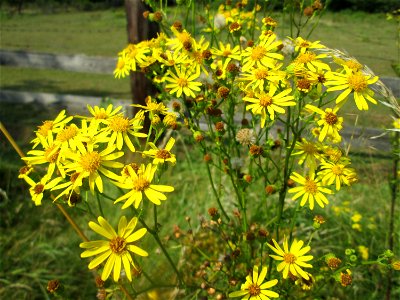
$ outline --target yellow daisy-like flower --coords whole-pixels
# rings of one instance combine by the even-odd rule
[[[133,204],[137,209],[142,201],[143,193],[144,193],[148,199],[156,205],[160,205],[162,200],[166,200],[168,198],[162,193],[175,191],[172,186],[160,185],[156,185],[152,184],[152,180],[157,169],[156,165],[149,164],[146,166],[142,164],[138,170],[134,171],[131,166],[125,166],[130,176],[128,179],[121,177],[119,182],[114,182],[117,186],[122,188],[131,190],[126,194],[118,198],[114,203],[117,203],[126,200],[122,208],[123,210]]]
[[[159,163],[171,162],[172,164],[176,164],[176,159],[175,155],[171,152],[171,150],[175,142],[175,139],[171,137],[168,141],[164,149],[160,149],[153,143],[149,143],[149,145],[152,149],[144,151],[143,152],[144,155],[154,158],[153,163],[155,166]]]
[[[168,71],[166,77],[165,75],[165,80],[169,82],[166,86],[167,89],[172,89],[168,92],[171,94],[176,94],[177,97],[180,97],[183,92],[186,96],[194,98],[196,97],[194,91],[200,91],[200,87],[202,84],[193,80],[197,79],[200,75],[200,73],[193,73],[188,69],[178,69],[175,65],[175,70],[176,74],[170,70]]]
[[[171,50],[176,51],[178,51],[182,49],[189,51],[191,50],[194,42],[194,39],[192,38],[190,33],[189,33],[185,30],[179,31],[173,26],[172,25],[171,30],[176,38],[169,39],[167,42],[167,46],[169,46]]]
[[[359,110],[368,110],[368,105],[367,100],[374,104],[377,104],[377,102],[373,97],[374,93],[368,86],[378,81],[378,76],[366,75],[359,71],[354,73],[349,67],[344,67],[344,73],[330,72],[326,74],[327,81],[325,83],[326,86],[330,86],[327,91],[343,91],[336,99],[337,104],[343,101],[347,98],[350,93],[353,93],[356,105]]]
[[[141,105],[137,104],[132,104],[131,106],[142,108],[145,112],[149,112],[151,116],[154,114],[162,114],[164,115],[168,113],[168,109],[162,102],[158,103],[155,99],[153,102],[153,98],[151,96],[147,96],[145,100],[146,106]]]
[[[219,49],[215,48],[212,48],[211,51],[214,59],[219,57],[225,59],[225,61],[228,61],[228,63],[233,59],[240,61],[241,59],[240,50],[240,46],[238,45],[232,48],[230,44],[225,44],[220,41],[219,44]]]
[[[137,44],[130,44],[124,49],[119,53],[119,57],[122,57],[129,68],[131,70],[135,72],[137,68],[137,64],[141,64],[145,62],[146,58],[146,54],[150,52],[150,50],[147,45],[145,40],[144,41]]]
[[[160,66],[165,67],[171,67],[177,65],[185,64],[190,62],[187,57],[186,53],[185,53],[178,51],[172,51],[167,49],[165,52],[157,53],[156,57],[158,61],[163,65]]]
[[[330,67],[319,59],[324,58],[328,56],[325,54],[317,54],[313,52],[309,51],[308,51],[304,53],[300,53],[293,62],[295,68],[304,68],[316,73],[320,70],[329,70],[330,72]]]
[[[332,191],[322,186],[321,180],[315,178],[315,174],[310,172],[310,176],[304,177],[294,171],[290,177],[294,181],[300,184],[302,186],[295,187],[288,190],[288,193],[294,193],[296,194],[292,197],[293,201],[302,196],[301,200],[300,205],[303,206],[309,201],[309,209],[313,210],[315,201],[323,208],[325,203],[326,204],[330,203],[323,193],[329,194],[333,194]]]
[[[99,192],[103,194],[103,182],[100,173],[109,178],[116,180],[119,178],[116,174],[105,168],[122,168],[125,164],[113,161],[124,155],[123,151],[115,152],[116,146],[107,147],[102,151],[95,150],[95,144],[88,144],[87,148],[79,149],[84,151],[70,154],[69,159],[73,160],[73,162],[66,164],[64,168],[69,172],[79,173],[78,177],[75,179],[77,183],[81,183],[84,178],[88,178],[90,190],[94,193],[94,187],[96,186]]]
[[[350,163],[350,159],[341,159],[338,163],[330,162],[321,162],[321,170],[318,174],[319,176],[325,184],[330,185],[335,182],[335,186],[336,190],[340,190],[341,184],[345,184],[349,186],[352,182],[348,179],[355,178],[356,174],[355,170],[351,168],[346,168]]]
[[[67,126],[59,132],[58,132],[56,136],[55,143],[60,150],[60,155],[63,159],[68,150],[76,151],[76,149],[84,147],[84,143],[90,142],[90,138],[83,135],[80,130],[75,124],[70,124],[72,125]]]
[[[307,246],[303,248],[304,242],[301,240],[298,241],[295,239],[289,249],[288,242],[288,238],[284,236],[283,246],[283,250],[279,245],[273,238],[274,247],[267,242],[268,247],[278,255],[269,255],[274,259],[282,262],[278,264],[277,269],[278,273],[279,272],[283,271],[283,277],[285,280],[288,276],[289,272],[294,276],[301,277],[307,280],[310,278],[307,272],[306,272],[301,268],[312,268],[312,265],[307,262],[313,259],[312,255],[304,255],[311,250],[311,246]]]
[[[242,297],[242,300],[268,300],[271,298],[278,298],[279,294],[275,292],[268,289],[274,286],[278,283],[278,279],[274,279],[263,283],[267,273],[267,267],[263,267],[260,274],[257,266],[254,266],[253,271],[251,275],[249,274],[246,278],[246,282],[241,285],[241,290],[233,292],[229,294],[229,298]]]
[[[281,64],[277,64],[274,68],[260,67],[254,67],[249,69],[241,74],[240,80],[248,83],[246,84],[245,89],[251,88],[253,91],[258,89],[260,92],[265,91],[266,83],[270,82],[276,85],[280,82],[284,82],[286,77],[286,73],[284,71],[280,71]]]
[[[267,111],[271,120],[275,120],[275,112],[285,114],[285,109],[281,106],[293,106],[297,103],[293,101],[294,97],[290,95],[287,95],[293,91],[289,88],[275,95],[277,91],[277,87],[271,84],[268,93],[260,92],[262,93],[255,93],[255,97],[244,97],[243,100],[244,101],[252,103],[253,104],[246,105],[246,110],[251,110],[253,114],[257,114],[261,115],[261,128],[263,128],[267,119]]]
[[[321,128],[318,140],[322,142],[327,136],[333,138],[331,139],[340,142],[341,138],[339,131],[342,129],[343,117],[338,117],[337,112],[339,109],[339,107],[332,108],[328,108],[323,111],[319,108],[315,106],[307,104],[305,108],[319,114],[320,118],[317,123]]]
[[[147,137],[147,134],[138,132],[139,130],[143,128],[142,123],[144,112],[140,110],[133,119],[121,116],[116,116],[109,119],[105,122],[107,126],[104,130],[111,134],[110,138],[108,142],[108,148],[115,144],[118,150],[121,150],[124,144],[125,143],[132,152],[135,152],[135,148],[131,140],[130,136],[137,137]]]
[[[115,78],[123,78],[130,74],[129,73],[131,69],[128,61],[125,56],[120,56],[118,59],[116,66],[116,67],[113,73]]]
[[[260,67],[264,66],[265,67],[274,68],[277,60],[283,60],[283,55],[276,52],[278,47],[282,45],[282,42],[276,40],[276,35],[272,33],[269,37],[263,40],[259,41],[259,43],[252,47],[247,47],[242,53],[243,60],[243,64],[242,71],[246,72],[254,66]]]
[[[315,143],[308,141],[304,138],[302,138],[302,140],[296,142],[292,155],[295,156],[299,155],[299,159],[298,164],[301,165],[305,162],[305,165],[312,171],[316,169],[317,167],[317,160],[321,160],[321,151],[322,151],[319,146]]]
[[[64,128],[65,124],[69,123],[73,118],[72,116],[67,117],[65,113],[67,111],[63,110],[57,115],[57,117],[53,120],[49,120],[43,121],[43,124],[39,126],[37,131],[35,131],[37,137],[30,142],[34,144],[33,149],[41,143],[43,138],[47,138],[49,135],[49,133],[53,134],[58,132],[62,130]]]
[[[325,46],[321,44],[320,45],[320,41],[315,41],[313,42],[306,40],[301,37],[297,37],[294,41],[295,47],[295,51],[299,51],[300,53],[304,53],[308,51],[310,49],[318,49],[325,48]]]
[[[89,117],[87,118],[90,122],[90,127],[95,131],[97,131],[98,125],[102,123],[104,124],[106,120],[107,120],[116,116],[120,116],[124,115],[120,112],[122,108],[122,106],[118,106],[114,108],[112,104],[110,104],[105,108],[97,106],[91,107],[90,105],[86,105],[90,113],[93,117]]]
[[[32,165],[48,164],[47,174],[51,178],[56,168],[60,171],[61,175],[64,176],[64,173],[60,161],[61,157],[59,156],[60,152],[59,145],[55,144],[52,133],[48,132],[47,138],[38,137],[41,141],[44,148],[43,150],[31,150],[27,152],[28,156],[22,158],[27,164]]]
[[[123,269],[128,280],[132,281],[131,267],[135,267],[132,257],[132,253],[141,256],[148,256],[147,252],[135,245],[137,241],[143,237],[147,233],[147,228],[142,228],[134,232],[138,220],[136,217],[132,218],[128,224],[126,217],[122,216],[119,221],[118,228],[118,234],[113,228],[107,221],[107,220],[100,216],[98,219],[98,224],[94,222],[89,222],[89,227],[94,231],[107,239],[108,240],[100,240],[84,242],[79,245],[81,248],[86,249],[81,255],[82,258],[96,256],[88,265],[88,269],[94,269],[105,261],[106,261],[102,272],[101,278],[104,282],[107,280],[113,270],[113,279],[116,283],[121,275],[121,270]]]
[[[49,190],[59,183],[62,179],[62,177],[57,177],[49,182],[48,182],[50,178],[47,174],[43,177],[42,177],[40,181],[38,182],[33,181],[30,177],[26,176],[22,178],[31,186],[29,190],[31,196],[36,206],[40,206],[43,198],[43,194],[45,190]]]

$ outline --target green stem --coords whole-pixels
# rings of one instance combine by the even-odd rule
[[[229,223],[230,219],[228,215],[224,209],[221,203],[220,199],[216,190],[214,184],[211,173],[209,164],[207,162],[206,164],[207,169],[207,173],[213,192],[215,197],[217,201],[219,207],[221,211],[225,217],[228,221]]]

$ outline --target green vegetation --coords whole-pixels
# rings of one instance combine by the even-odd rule
[[[0,76],[0,88],[9,90],[39,92],[52,93],[82,95],[86,96],[109,97],[121,99],[131,99],[129,79],[123,80],[116,80],[112,74],[97,74],[69,72],[58,70],[32,69],[1,66]]]
[[[75,12],[44,15],[35,13],[10,16],[3,12],[1,16],[1,24],[0,33],[2,37],[0,46],[4,49],[8,49],[69,54],[81,53],[89,55],[116,57],[117,53],[126,45],[126,26],[125,13],[122,9],[90,12]],[[395,22],[387,22],[384,14],[369,14],[361,12],[348,12],[334,13],[328,12],[322,18],[320,24],[310,38],[314,40],[320,40],[329,47],[340,49],[352,54],[362,63],[368,65],[377,75],[386,76],[396,76],[390,64],[397,58],[397,47],[395,43],[397,29]],[[288,28],[285,24],[276,31],[283,36],[289,34]],[[277,19],[282,23],[281,18],[276,14]]]

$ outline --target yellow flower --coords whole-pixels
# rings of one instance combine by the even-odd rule
[[[147,134],[138,132],[139,130],[143,128],[142,123],[144,113],[143,111],[139,111],[134,118],[130,119],[119,115],[108,119],[104,123],[108,126],[103,130],[106,132],[111,133],[108,143],[108,147],[111,147],[115,144],[118,150],[121,150],[124,142],[132,152],[135,152],[135,148],[131,140],[130,136],[137,137],[147,137]]]
[[[166,89],[172,89],[168,92],[171,94],[176,94],[177,97],[180,97],[184,93],[187,97],[191,97],[195,98],[195,94],[194,91],[200,91],[200,87],[202,84],[193,80],[197,79],[200,75],[200,73],[192,73],[189,69],[179,70],[175,65],[175,70],[176,74],[170,70],[167,73],[165,80],[171,83],[166,84]]]
[[[252,275],[247,275],[245,283],[241,285],[241,290],[233,292],[229,294],[229,298],[239,297],[243,296],[242,300],[269,300],[269,297],[274,298],[278,298],[279,294],[273,291],[267,290],[274,286],[278,283],[278,279],[274,279],[263,283],[267,273],[267,267],[263,267],[259,275],[258,267],[254,266],[253,270]]]
[[[103,281],[107,280],[113,270],[113,279],[116,283],[120,278],[122,266],[129,281],[132,281],[131,266],[135,267],[131,252],[140,256],[148,256],[147,252],[135,245],[146,233],[148,229],[142,228],[134,232],[138,219],[135,217],[131,219],[129,223],[127,223],[126,217],[122,216],[119,221],[118,228],[118,234],[113,228],[101,215],[98,219],[98,224],[94,222],[89,222],[89,226],[92,230],[106,238],[108,240],[100,240],[84,242],[79,245],[82,248],[86,249],[81,255],[82,258],[97,256],[89,263],[88,268],[93,269],[95,268],[105,261],[106,261],[102,272],[101,279]]]
[[[360,253],[363,260],[368,260],[369,256],[369,249],[366,247],[362,245],[359,245],[358,248],[357,247],[359,253]]]
[[[330,70],[330,66],[320,60],[320,59],[328,56],[325,54],[317,54],[313,52],[309,51],[308,51],[304,53],[300,53],[293,62],[295,70],[296,69],[307,69],[315,73],[318,73],[318,70]]]
[[[40,181],[36,183],[30,177],[26,176],[23,179],[31,186],[29,190],[31,196],[36,206],[42,205],[41,204],[43,198],[43,194],[45,190],[49,190],[55,186],[58,182],[62,180],[62,178],[61,177],[57,177],[49,182],[48,181],[50,180],[50,176],[46,174],[44,177],[42,177]]]
[[[146,105],[145,106],[137,104],[133,104],[130,106],[138,107],[144,109],[145,112],[149,112],[151,116],[154,114],[162,114],[164,115],[168,113],[168,109],[162,102],[158,103],[157,102],[155,99],[153,102],[153,98],[151,96],[147,96],[145,100]]]
[[[245,87],[245,89],[250,89],[254,91],[258,89],[260,92],[264,91],[266,87],[266,83],[270,82],[275,85],[277,85],[281,82],[285,81],[286,74],[284,71],[280,71],[281,64],[276,64],[275,68],[262,67],[264,66],[258,67],[253,67],[242,73],[240,79],[242,81],[248,82]]]
[[[161,205],[161,200],[166,200],[167,198],[163,193],[167,192],[171,192],[175,189],[171,186],[161,185],[156,185],[152,184],[152,180],[157,169],[156,165],[149,164],[146,166],[142,164],[136,172],[129,164],[126,168],[130,176],[128,180],[122,176],[120,182],[114,182],[117,186],[122,188],[131,190],[126,194],[118,198],[114,203],[117,203],[121,201],[126,200],[126,201],[122,207],[123,210],[133,204],[137,209],[142,201],[143,193],[144,193],[148,199],[152,202],[157,205]]]
[[[318,174],[319,176],[325,184],[330,185],[335,182],[335,186],[337,191],[341,189],[341,184],[351,185],[351,181],[348,179],[356,176],[354,169],[346,167],[350,164],[350,161],[342,159],[338,163],[330,162],[321,162],[321,170]]]
[[[211,50],[214,59],[220,57],[225,59],[225,63],[227,60],[228,64],[232,59],[239,61],[241,60],[240,50],[240,46],[238,45],[237,45],[233,48],[232,49],[230,44],[225,44],[220,41],[219,44],[219,49],[215,48],[212,48]]]
[[[396,129],[400,129],[400,118],[395,118],[397,119],[394,119],[393,123],[392,123],[394,128]]]
[[[304,53],[310,49],[318,49],[325,48],[325,46],[321,44],[320,45],[320,41],[316,41],[312,42],[304,39],[301,37],[297,37],[294,41],[295,47],[295,51],[299,51],[300,53]]]
[[[170,39],[168,41],[166,46],[170,46],[171,50],[176,51],[178,51],[182,49],[182,48],[188,51],[190,51],[192,48],[194,41],[194,39],[192,38],[190,33],[189,33],[185,30],[180,31],[176,30],[176,28],[172,26],[171,29],[176,38]]]
[[[306,166],[312,171],[314,171],[317,167],[317,160],[321,160],[320,147],[316,144],[312,142],[307,141],[304,137],[301,141],[297,142],[296,143],[294,149],[295,151],[291,154],[294,156],[299,155],[299,165],[301,165],[305,162]]]
[[[244,97],[243,100],[244,101],[252,103],[253,104],[246,105],[246,110],[251,110],[253,114],[261,114],[261,128],[263,128],[267,119],[267,112],[268,112],[270,119],[273,120],[275,119],[275,112],[284,114],[286,110],[281,107],[284,106],[293,106],[297,103],[293,101],[295,97],[288,95],[292,90],[289,88],[275,95],[277,91],[277,87],[271,84],[268,93],[260,92],[262,93],[255,93],[255,97]]]
[[[123,78],[129,75],[130,70],[130,66],[125,56],[120,56],[118,59],[116,66],[116,67],[113,73],[114,73],[115,78]]]
[[[175,155],[170,152],[175,142],[175,139],[171,137],[168,141],[164,149],[160,149],[153,143],[149,143],[149,145],[152,149],[144,151],[143,152],[144,155],[154,158],[153,163],[155,166],[159,163],[170,162],[174,165],[176,163],[176,159]]]
[[[307,280],[310,278],[307,272],[306,272],[301,268],[312,268],[312,265],[307,262],[313,259],[312,255],[304,255],[311,250],[311,246],[307,246],[303,248],[304,242],[301,240],[297,241],[295,238],[289,250],[287,237],[284,237],[283,246],[283,250],[279,245],[273,238],[274,247],[267,242],[268,247],[278,255],[269,255],[274,259],[282,262],[278,264],[277,269],[278,273],[279,272],[283,271],[283,277],[285,280],[288,276],[289,272],[295,276],[301,277]]]
[[[32,165],[44,164],[48,164],[47,171],[47,176],[52,177],[57,165],[57,170],[61,172],[61,176],[65,176],[60,160],[61,158],[59,154],[60,153],[59,146],[54,142],[52,133],[48,132],[47,138],[37,137],[41,140],[40,144],[45,148],[42,150],[31,150],[27,152],[28,156],[22,158],[27,164]]]
[[[310,173],[309,177],[304,177],[294,171],[290,177],[290,178],[302,186],[295,187],[288,190],[288,193],[297,193],[292,197],[293,201],[302,196],[301,200],[300,205],[303,206],[309,201],[309,207],[312,211],[314,207],[314,201],[316,201],[323,209],[324,205],[330,203],[323,193],[332,194],[332,191],[322,186],[322,183],[317,179],[315,179],[315,173]]]
[[[80,129],[74,124],[70,124],[72,125],[67,126],[57,133],[55,143],[60,150],[60,154],[61,158],[65,158],[65,156],[68,152],[68,150],[76,151],[78,148],[82,148],[84,147],[83,143],[87,143],[90,139],[82,134]],[[85,120],[81,121],[85,123]]]
[[[103,193],[103,182],[100,173],[109,178],[116,180],[118,180],[118,176],[104,167],[121,168],[125,165],[121,163],[113,161],[125,154],[121,151],[115,153],[116,146],[107,147],[102,151],[94,150],[95,144],[88,144],[86,148],[79,150],[83,152],[71,153],[69,158],[73,161],[65,165],[66,172],[73,172],[79,174],[75,180],[77,183],[81,183],[84,178],[88,178],[90,190],[94,192],[95,185],[100,193]]]
[[[167,49],[166,51],[161,53],[157,53],[156,59],[163,65],[160,66],[165,67],[171,67],[177,65],[185,64],[190,62],[186,54],[182,52],[178,51],[172,51]]]
[[[362,215],[360,213],[356,212],[356,214],[355,212],[351,218],[352,222],[357,223],[361,221],[362,217]]]
[[[374,93],[368,86],[377,82],[379,78],[375,76],[371,78],[372,75],[364,75],[361,71],[355,72],[348,67],[344,67],[344,73],[332,72],[328,72],[326,75],[327,80],[325,83],[326,86],[330,86],[327,91],[343,91],[336,99],[336,103],[339,103],[343,101],[347,98],[349,94],[353,92],[354,98],[356,105],[359,110],[368,110],[367,100],[374,104],[377,104],[377,102],[373,97]]]
[[[69,123],[73,118],[72,116],[68,117],[66,116],[65,111],[66,110],[62,110],[54,120],[49,120],[43,121],[43,124],[39,126],[37,131],[35,131],[37,137],[30,142],[35,144],[34,145],[33,147],[34,149],[37,145],[41,143],[43,138],[47,138],[50,134],[56,133],[60,131],[64,128],[65,124]]]
[[[107,120],[116,116],[122,116],[122,114],[120,111],[122,108],[122,106],[118,106],[114,108],[112,104],[110,104],[105,108],[97,106],[91,107],[90,105],[86,105],[90,113],[93,117],[89,117],[87,118],[90,122],[90,128],[94,130],[95,132],[97,129],[99,124],[104,124],[106,120]]]
[[[133,71],[136,71],[137,67],[137,64],[141,64],[145,62],[146,58],[146,54],[150,52],[150,50],[147,46],[146,42],[144,41],[137,44],[130,44],[124,49],[119,53],[119,57],[120,57],[124,60],[126,65]]]
[[[328,136],[335,140],[341,141],[341,137],[338,132],[342,129],[343,117],[338,117],[337,112],[339,109],[339,107],[332,108],[328,108],[323,111],[319,108],[315,106],[307,104],[305,108],[319,114],[320,118],[316,123],[322,128],[320,131],[318,140],[321,142]]]
[[[282,45],[282,42],[276,40],[276,34],[271,34],[268,38],[262,40],[257,44],[252,47],[247,47],[242,53],[243,60],[243,64],[242,71],[246,72],[254,66],[260,67],[264,66],[265,67],[274,68],[277,60],[283,60],[283,55],[276,53],[279,46]]]

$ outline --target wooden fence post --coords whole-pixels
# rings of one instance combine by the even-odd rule
[[[159,30],[158,24],[154,22],[150,22],[143,17],[143,12],[144,12],[150,9],[140,0],[125,0],[125,6],[127,21],[128,43],[136,43],[156,37]],[[152,83],[147,79],[143,73],[139,72],[131,72],[130,76],[131,84],[132,102],[135,104],[145,105],[145,101],[146,96],[155,94],[156,90]],[[137,111],[135,108],[134,113]]]

